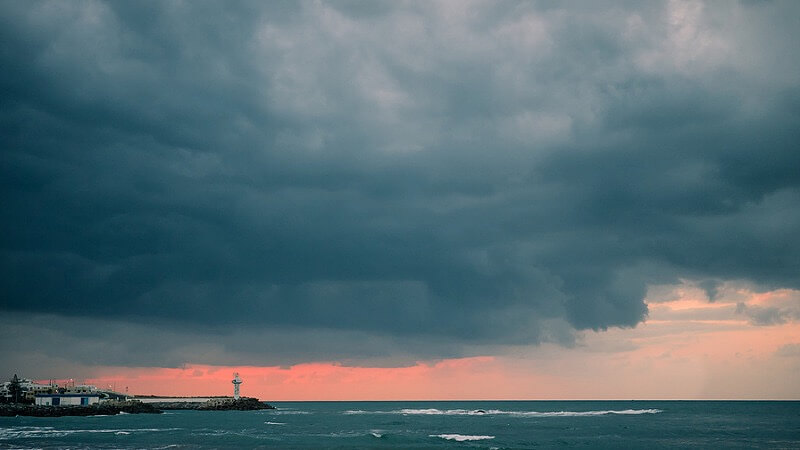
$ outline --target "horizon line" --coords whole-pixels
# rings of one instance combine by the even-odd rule
[[[329,400],[269,400],[269,402],[328,402],[332,403],[337,402],[583,402],[603,402],[601,401],[616,402],[647,401],[663,401],[667,402],[674,401],[719,401],[732,402],[736,401],[747,402],[800,402],[800,398],[795,399],[464,399],[432,400],[428,399],[424,400]]]

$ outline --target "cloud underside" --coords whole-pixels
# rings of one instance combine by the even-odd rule
[[[793,2],[725,4],[725,8],[693,2],[634,5],[479,3],[188,3],[143,4],[87,2],[7,2],[0,5],[2,154],[0,164],[1,309],[19,319],[19,336],[36,333],[33,313],[90,323],[124,323],[117,340],[133,345],[142,330],[176,333],[173,342],[195,339],[210,345],[230,330],[250,344],[246,354],[286,354],[285,359],[460,356],[479,346],[514,345],[553,341],[569,345],[574,330],[635,326],[646,318],[646,286],[694,278],[711,294],[721,280],[745,280],[766,288],[800,288],[800,151],[800,60]],[[84,361],[112,363],[114,352],[106,346],[91,349],[79,332],[59,329],[66,339],[80,339]],[[150,364],[176,364],[181,345],[168,346]],[[205,346],[193,362],[236,363]],[[767,312],[749,309],[755,320],[774,320]]]

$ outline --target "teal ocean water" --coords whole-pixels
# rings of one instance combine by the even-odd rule
[[[0,448],[146,448],[159,449],[244,448],[365,448],[488,448],[503,449],[546,448],[800,448],[800,402],[700,401],[472,401],[468,402],[298,402],[276,403],[277,411],[170,411],[162,415],[126,415],[99,417],[34,418],[28,417],[0,418]]]

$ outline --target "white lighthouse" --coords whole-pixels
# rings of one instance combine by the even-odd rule
[[[234,377],[232,381],[232,383],[234,386],[234,399],[238,400],[240,397],[240,385],[242,384],[242,380],[240,378],[238,373],[233,373]]]

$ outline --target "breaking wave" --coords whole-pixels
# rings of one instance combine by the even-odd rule
[[[481,440],[494,439],[496,436],[482,435],[472,435],[450,434],[441,434],[437,435],[429,435],[429,437],[436,437],[441,438],[447,440],[452,440],[460,442],[467,441],[474,441]]]
[[[0,428],[0,440],[22,439],[35,438],[48,438],[63,437],[75,434],[88,433],[112,433],[116,435],[124,435],[134,433],[140,433],[170,431],[181,430],[180,428],[138,428],[132,429],[128,428],[124,429],[57,429],[53,427],[39,427],[21,426],[23,427]]]
[[[547,412],[534,412],[512,413],[513,416],[519,414],[524,416],[543,417],[578,417],[587,416],[618,415],[629,415],[652,414],[657,414],[663,412],[661,409],[642,409],[638,410],[628,409],[626,410],[611,410],[589,411],[569,411]]]
[[[576,417],[591,416],[614,415],[626,415],[655,414],[663,412],[661,409],[644,409],[608,410],[586,411],[511,411],[491,409],[489,410],[477,410],[455,409],[442,410],[433,408],[422,409],[407,408],[399,410],[383,411],[347,410],[342,413],[347,415],[362,414],[391,414],[414,415],[436,415],[459,416],[503,415],[514,417]]]
[[[312,414],[308,411],[298,410],[269,410],[269,411],[264,413],[264,414],[273,415],[303,415]]]

